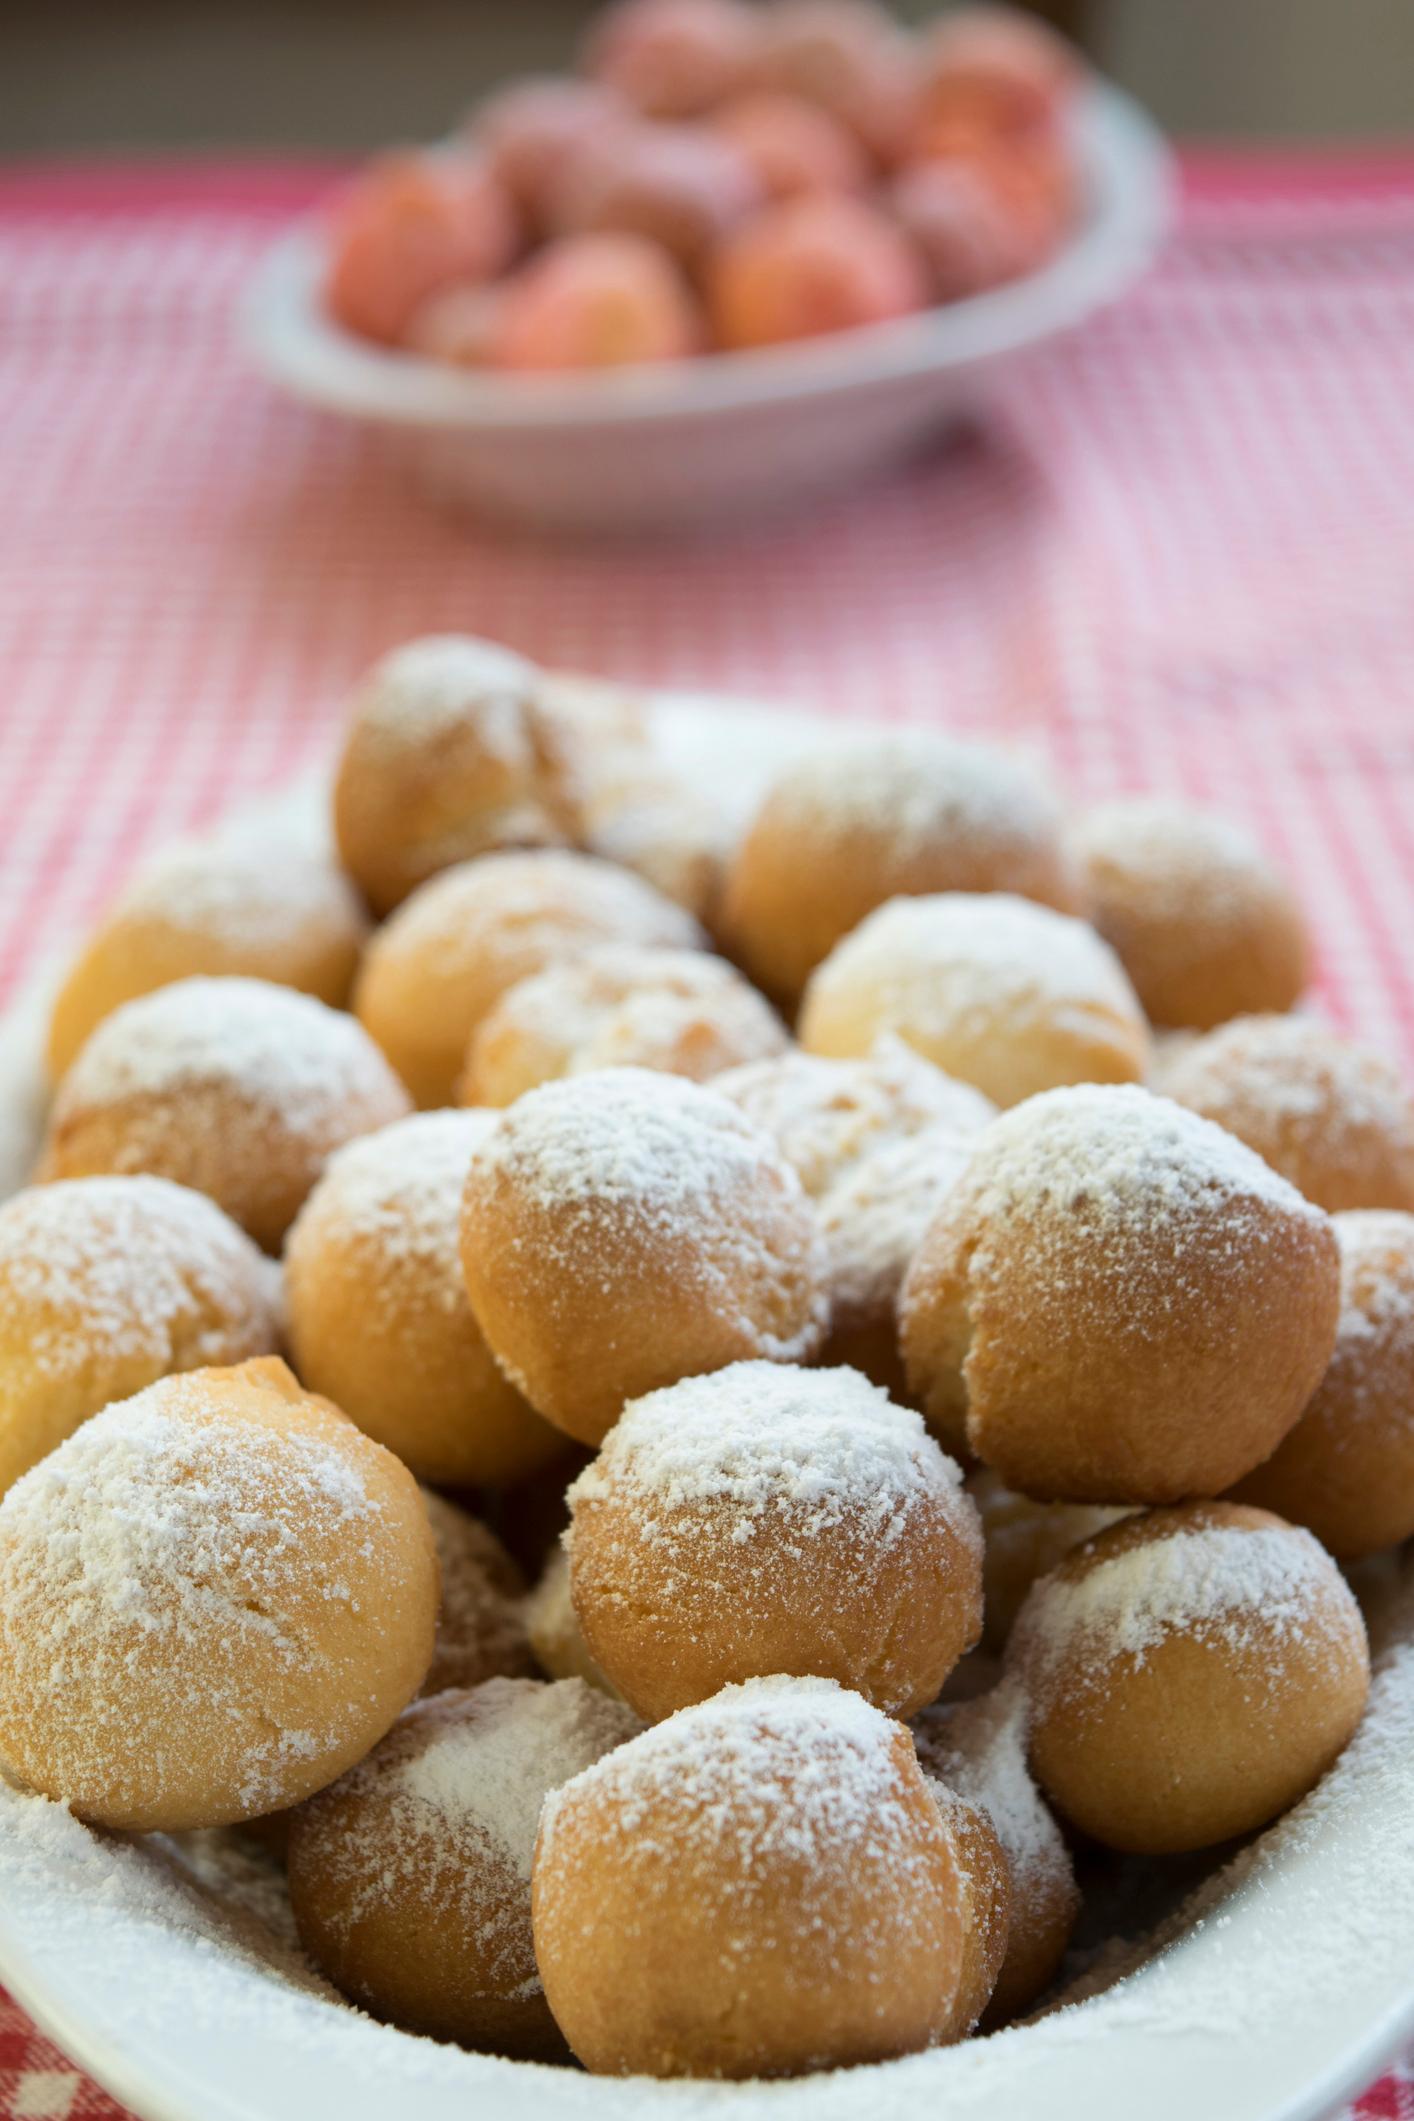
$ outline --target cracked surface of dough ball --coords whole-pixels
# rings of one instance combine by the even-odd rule
[[[1263,1825],[1304,1796],[1340,1753],[1363,1713],[1369,1681],[1368,1645],[1359,1607],[1335,1564],[1312,1535],[1264,1511],[1224,1501],[1135,1515],[1086,1543],[1032,1589],[1014,1630],[1007,1658],[1031,1699],[1031,1765],[1048,1796],[1075,1825],[1110,1847],[1153,1855],[1206,1847]]]
[[[421,1106],[451,1105],[474,1030],[506,991],[520,981],[595,944],[609,942],[691,949],[703,939],[693,918],[633,874],[592,857],[557,850],[496,853],[447,871],[416,891],[374,938],[365,957],[355,992],[355,1011]]]
[[[556,1792],[544,1809],[533,1870],[535,1952],[551,2007],[577,2058],[599,2074],[736,2078],[788,2075],[913,2053],[942,2036],[962,1979],[963,1943],[958,1856],[904,1728],[829,1681],[773,1677],[730,1688],[643,1733]]]
[[[1339,1305],[1339,1255],[1329,1219],[1224,1130],[1140,1088],[1087,1085],[1049,1092],[1004,1115],[985,1130],[912,1263],[899,1306],[909,1384],[945,1445],[969,1448],[1008,1485],[1045,1502],[1160,1503],[1220,1493],[1276,1449],[1316,1387],[1334,1344]]]
[[[505,1112],[472,1163],[462,1206],[462,1260],[473,1311],[500,1365],[543,1417],[583,1442],[598,1444],[630,1398],[752,1356],[791,1364],[816,1352],[824,1333],[823,1257],[813,1212],[792,1170],[730,1101],[682,1078],[638,1069],[616,1069],[542,1085]]]
[[[379,660],[354,694],[334,789],[333,820],[342,859],[376,912],[385,916],[432,875],[494,849],[561,843],[567,835],[542,764],[535,721],[539,671],[519,655],[489,642],[462,635],[434,635],[407,642]]]
[[[300,1939],[315,1962],[342,1991],[375,2015],[410,2030],[507,2055],[540,2060],[563,2060],[564,2048],[544,1998],[532,1945],[530,1880],[537,1823],[546,1793],[633,1735],[640,1727],[630,1711],[574,1679],[551,1686],[534,1680],[497,1678],[469,1690],[450,1690],[414,1704],[363,1762],[293,1816],[288,1877]]]
[[[330,1155],[344,1143],[404,1116],[407,1096],[376,1046],[352,1018],[292,989],[257,980],[191,978],[123,1004],[99,1026],[63,1080],[51,1110],[39,1173],[41,1180],[149,1173],[208,1194],[265,1250],[276,1251]]]
[[[496,1123],[489,1112],[451,1110],[414,1114],[348,1145],[332,1158],[288,1235],[285,1264],[289,1340],[295,1366],[306,1385],[330,1398],[368,1433],[395,1453],[420,1479],[455,1486],[499,1485],[520,1480],[554,1458],[564,1439],[534,1412],[500,1371],[471,1313],[460,1261],[460,1198],[473,1155]]]
[[[1005,891],[1069,911],[1077,897],[1063,844],[1059,804],[1027,767],[1002,752],[919,731],[855,739],[821,747],[784,770],[762,802],[730,865],[722,922],[734,953],[766,991],[794,1000],[810,974],[865,917],[896,896]]]
[[[1007,1861],[1010,1887],[1006,1945],[983,2014],[984,2029],[1001,2024],[1027,2010],[1048,1987],[1059,1969],[1081,1905],[1074,1867],[1062,1834],[1027,1766],[1028,1708],[1024,1692],[1013,1676],[974,1699],[924,1710],[913,1729],[924,1772],[935,1775],[959,1798],[982,1810],[990,1821]]]
[[[188,976],[244,976],[290,986],[338,1008],[348,997],[369,925],[358,897],[330,854],[289,828],[247,826],[178,845],[143,866],[104,915],[69,968],[51,1011],[47,1055],[50,1079],[61,1078],[93,1030],[121,1004]]]
[[[1395,1545],[1414,1534],[1414,1217],[1383,1210],[1339,1214],[1332,1220],[1341,1254],[1341,1309],[1334,1350],[1327,1369],[1299,1420],[1272,1454],[1240,1483],[1233,1498],[1265,1507],[1309,1528],[1338,1558],[1355,1559]]]
[[[921,1419],[850,1370],[807,1371],[765,1363],[742,1363],[632,1401],[571,1491],[570,1554],[572,1601],[591,1655],[640,1714],[654,1720],[737,1681],[777,1673],[825,1676],[852,1688],[893,1715],[910,1715],[931,1700],[981,1629],[981,1537],[956,1467],[925,1432]]]
[[[773,1139],[811,1197],[820,1200],[862,1159],[894,1141],[914,1137],[938,1123],[972,1133],[995,1115],[995,1106],[972,1086],[953,1079],[896,1038],[884,1036],[865,1055],[847,1060],[829,1059],[793,1048],[777,1056],[733,1069],[714,1080],[714,1088],[737,1103],[749,1119]]]
[[[1167,801],[1133,797],[1100,806],[1083,817],[1074,836],[1092,919],[1119,955],[1149,1018],[1157,1026],[1208,1029],[1238,1015],[1287,1010],[1295,1003],[1309,978],[1311,949],[1303,915],[1290,887],[1244,828],[1233,820]]]
[[[606,944],[553,964],[507,991],[474,1032],[460,1092],[463,1104],[502,1107],[543,1082],[610,1067],[639,1066],[706,1081],[731,1068],[782,1052],[789,1043],[785,1029],[767,1002],[726,962],[705,952]]]
[[[880,908],[844,939],[810,978],[797,1027],[801,1043],[812,1052],[839,1057],[867,1052],[882,1035],[893,1034],[951,1075],[977,1087],[999,1106],[1010,1106],[1044,1090],[1076,1082],[1124,1083],[1142,1080],[1149,1061],[1148,1032],[1138,1003],[1114,953],[1085,922],[1000,891],[897,899]]]
[[[493,1678],[520,1678],[533,1673],[531,1651],[522,1611],[526,1584],[520,1570],[494,1533],[479,1519],[429,1488],[422,1491],[439,1563],[441,1594],[433,1659],[420,1692],[427,1697],[452,1688],[471,1688]]]
[[[279,1338],[273,1268],[229,1218],[206,1197],[161,1179],[99,1177],[31,1187],[0,1204],[0,1493],[107,1403],[130,1396],[165,1375],[274,1353]]]
[[[419,1689],[433,1652],[438,1569],[425,1509],[411,1474],[331,1406],[302,1391],[283,1363],[267,1359],[167,1378],[95,1416],[11,1489],[0,1506],[0,1757],[19,1780],[96,1825],[141,1832],[228,1824],[278,1810],[314,1793],[362,1757]]]
[[[1236,1134],[1310,1199],[1331,1212],[1360,1209],[1414,1210],[1414,1101],[1395,1067],[1379,1053],[1343,1039],[1319,1023],[1291,1015],[1238,1018],[1209,1033],[1170,1061],[1163,1078],[1164,1093]]]

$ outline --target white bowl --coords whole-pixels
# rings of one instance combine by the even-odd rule
[[[202,1884],[160,1847],[92,1834],[56,1807],[0,1787],[0,1979],[72,2058],[146,2121],[653,2121],[1017,2121],[1116,2121],[1141,2109],[1147,2121],[1316,2121],[1366,2085],[1414,2028],[1414,1552],[1389,1569],[1372,1710],[1353,1745],[1312,1796],[1208,1886],[1204,1908],[1176,1926],[1168,1948],[1117,1985],[1035,2025],[891,2064],[776,2084],[719,2085],[604,2079],[471,2054],[399,2033],[288,1977],[227,1884]],[[823,735],[807,717],[684,698],[659,707],[659,734],[667,759],[716,797],[746,809],[778,765]],[[42,1116],[41,1059],[50,974],[0,1022],[0,1194],[25,1178]],[[280,807],[294,830],[328,807],[326,786],[313,781],[293,789]],[[202,1868],[203,1837],[188,1837],[187,1863]]]
[[[338,328],[321,304],[323,241],[318,221],[306,222],[276,245],[256,277],[243,312],[246,341],[272,380],[314,405],[385,428],[435,492],[467,507],[527,524],[573,530],[679,527],[779,510],[897,460],[983,397],[1008,359],[1068,328],[1120,293],[1147,265],[1169,221],[1171,160],[1159,133],[1134,102],[1100,83],[1086,92],[1075,131],[1086,205],[1079,231],[1048,267],[998,291],[901,320],[803,344],[590,376],[503,377],[458,370],[377,348]]]

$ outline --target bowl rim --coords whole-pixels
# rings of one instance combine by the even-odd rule
[[[458,369],[363,342],[330,319],[319,296],[325,240],[320,214],[307,215],[272,247],[256,270],[240,308],[239,328],[244,347],[272,382],[328,408],[402,427],[551,430],[649,425],[845,394],[886,383],[956,372],[1019,350],[1072,325],[1123,290],[1149,263],[1172,222],[1177,183],[1173,155],[1157,126],[1132,98],[1098,79],[1081,93],[1074,138],[1090,209],[1082,226],[1051,262],[997,290],[886,322],[787,346],[712,354],[586,376],[491,376]]]

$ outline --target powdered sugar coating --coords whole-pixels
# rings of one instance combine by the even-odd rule
[[[850,738],[815,749],[793,763],[772,788],[765,805],[774,822],[790,829],[822,828],[843,841],[868,833],[888,845],[891,860],[901,866],[932,850],[945,849],[962,860],[971,839],[992,850],[1015,847],[1018,856],[1038,845],[1050,848],[1059,838],[1062,814],[1057,796],[1026,761],[996,749],[925,730],[898,730]]]
[[[1033,1587],[1017,1619],[1008,1658],[1043,1705],[1060,1690],[1100,1684],[1120,1661],[1141,1667],[1153,1650],[1182,1634],[1232,1656],[1258,1656],[1268,1685],[1280,1684],[1285,1649],[1307,1650],[1327,1633],[1345,1640],[1344,1614],[1329,1614],[1333,1564],[1310,1532],[1282,1524],[1248,1527],[1199,1520],[1126,1545],[1086,1568],[1089,1546],[1078,1551],[1077,1566],[1057,1570]]]
[[[431,1553],[390,1510],[392,1465],[331,1410],[300,1398],[280,1364],[171,1377],[96,1415],[12,1488],[0,1506],[0,1703],[9,1765],[76,1808],[121,1823],[192,1825],[193,1789],[209,1823],[271,1810],[297,1797],[378,1730],[380,1686],[417,1683],[417,1600],[427,1602],[430,1648]],[[257,1409],[246,1399],[229,1398],[220,1380],[247,1380],[268,1372],[275,1386]]]
[[[862,1157],[895,1138],[908,1138],[940,1122],[963,1134],[975,1132],[995,1115],[995,1107],[979,1090],[944,1073],[895,1037],[885,1035],[867,1055],[854,1059],[833,1059],[793,1049],[779,1056],[735,1068],[714,1079],[714,1089],[734,1100],[753,1122],[770,1134],[812,1198],[820,1198]]]
[[[1113,868],[1120,875],[1142,878],[1146,908],[1176,925],[1188,922],[1225,926],[1248,919],[1253,901],[1264,899],[1278,879],[1257,839],[1233,817],[1163,798],[1125,797],[1091,808],[1079,821],[1075,837],[1080,854],[1093,870]]]
[[[467,1101],[505,1105],[539,1082],[621,1065],[641,1066],[706,1081],[728,1067],[780,1052],[788,1044],[785,1029],[769,1005],[723,960],[701,952],[605,944],[549,966],[509,990],[478,1028],[473,1040],[463,1095]]]
[[[820,1204],[820,1226],[826,1248],[828,1280],[835,1320],[881,1316],[892,1312],[911,1261],[938,1211],[967,1166],[974,1135],[941,1120],[904,1139],[888,1141],[860,1159],[824,1196]]]
[[[1240,1017],[1205,1036],[1172,1062],[1164,1077],[1165,1093],[1235,1133],[1309,1197],[1328,1209],[1414,1208],[1414,1102],[1394,1065],[1377,1053],[1341,1039],[1318,1022],[1295,1016]]]
[[[1147,1058],[1147,1031],[1136,997],[1113,950],[1084,922],[1010,893],[952,893],[890,899],[843,939],[810,979],[800,1018],[801,1042],[814,1052],[849,1055],[888,1031],[1006,1104],[1063,1080],[1127,1080],[1142,1075]]]
[[[919,1504],[943,1510],[960,1529],[973,1525],[958,1469],[928,1436],[920,1416],[850,1369],[801,1370],[767,1362],[749,1362],[677,1384],[628,1404],[592,1463],[568,1490],[571,1512],[608,1497],[641,1506],[640,1536],[651,1546],[689,1550],[727,1540],[741,1547],[787,1539],[799,1560],[802,1544],[848,1526],[885,1551],[910,1535]]]
[[[272,1287],[264,1259],[234,1223],[207,1197],[163,1179],[140,1175],[77,1179],[27,1189],[0,1205],[0,1343],[57,1389],[66,1380],[147,1366],[151,1381],[166,1371],[240,1360],[273,1349],[277,1329]],[[9,1396],[0,1377],[0,1408]]]
[[[1009,1675],[987,1693],[965,1703],[941,1705],[923,1712],[913,1726],[922,1764],[960,1796],[986,1810],[1007,1855],[1018,1890],[1029,1893],[1060,1881],[1074,1895],[1073,1876],[1063,1837],[1027,1766],[1028,1709],[1025,1693],[1014,1675]]]
[[[352,885],[325,848],[283,826],[251,819],[204,837],[172,845],[144,864],[130,879],[112,909],[113,919],[160,922],[169,929],[209,940],[234,956],[277,960],[295,948],[356,946],[368,924]]]
[[[355,695],[354,710],[363,742],[393,758],[405,748],[432,745],[474,724],[478,745],[510,771],[529,771],[534,759],[525,720],[540,677],[533,664],[499,644],[463,634],[421,636],[392,650],[373,667]]]

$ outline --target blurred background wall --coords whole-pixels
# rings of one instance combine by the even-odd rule
[[[234,145],[351,148],[434,134],[480,89],[503,74],[563,63],[593,0],[0,0],[0,155],[88,148]],[[1391,136],[1414,126],[1414,0],[1043,0],[1043,10],[1080,35],[1100,64],[1143,98],[1169,128],[1189,137],[1270,139]],[[898,0],[904,15],[930,14],[929,0]]]

